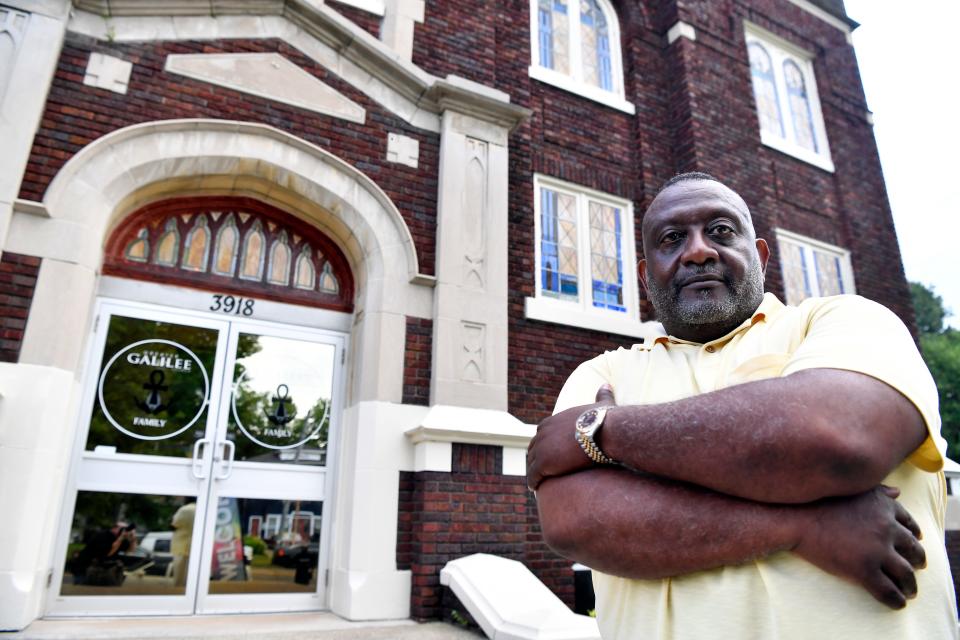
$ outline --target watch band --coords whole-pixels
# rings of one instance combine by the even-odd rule
[[[618,464],[615,460],[605,454],[596,443],[595,436],[603,424],[608,409],[607,405],[589,409],[581,414],[576,421],[575,437],[580,447],[589,458],[597,464],[608,465]]]

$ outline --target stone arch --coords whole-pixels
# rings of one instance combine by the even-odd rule
[[[393,202],[369,177],[325,150],[278,129],[261,124],[216,120],[171,120],[134,125],[103,136],[80,151],[61,169],[46,191],[43,202],[51,220],[70,228],[77,247],[74,255],[79,266],[99,271],[110,230],[136,208],[173,196],[204,195],[236,195],[256,198],[305,220],[336,241],[348,260],[355,284],[354,358],[348,402],[366,399],[400,401],[402,386],[402,331],[406,300],[423,298],[423,286],[433,280],[420,274],[412,235]],[[29,325],[25,342],[31,339]]]
[[[329,232],[341,243],[362,280],[402,277],[404,284],[417,278],[419,269],[412,237],[400,214],[387,195],[367,176],[327,151],[292,135],[262,124],[216,120],[171,120],[134,125],[108,134],[85,147],[62,168],[49,187],[43,200],[50,217],[76,221],[85,227],[86,242],[96,241],[95,255],[99,255],[106,230],[132,208],[171,193],[245,193],[284,205]],[[302,211],[298,206],[310,203]]]

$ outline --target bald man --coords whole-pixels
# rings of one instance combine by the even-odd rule
[[[536,492],[545,541],[559,553],[593,567],[599,625],[604,639],[903,639],[957,638],[956,604],[943,542],[945,488],[937,390],[904,324],[884,307],[855,295],[808,299],[791,308],[762,290],[770,248],[756,237],[748,207],[739,195],[705,173],[677,175],[663,187],[644,215],[640,280],[665,330],[630,348],[606,353],[580,366],[561,389],[554,415],[541,423],[528,451],[528,485]]]

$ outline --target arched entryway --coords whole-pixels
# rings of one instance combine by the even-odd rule
[[[35,309],[24,339],[22,361],[74,371],[78,381],[76,419],[55,443],[65,459],[88,454],[94,458],[112,455],[106,442],[98,453],[88,438],[112,318],[116,316],[216,330],[224,337],[220,386],[210,377],[210,389],[230,390],[229,362],[246,321],[297,332],[322,330],[345,339],[333,358],[339,362],[345,425],[336,453],[337,474],[325,474],[337,498],[331,506],[335,526],[330,535],[330,584],[326,601],[317,603],[349,616],[376,604],[378,616],[403,617],[409,605],[409,572],[398,571],[394,562],[396,506],[395,472],[374,493],[362,480],[366,471],[353,430],[362,415],[355,407],[400,401],[406,312],[432,308],[432,278],[420,275],[411,236],[395,206],[367,176],[320,148],[273,128],[255,124],[217,121],[169,121],[133,126],[105,136],[81,151],[60,171],[44,196],[44,230],[70,237],[71,260],[39,277]],[[157,228],[136,227],[136,220],[154,208],[198,198],[246,199],[260,208],[264,278],[271,278],[267,260],[285,230],[290,259],[288,295],[276,295],[275,282],[250,295],[257,313],[247,319],[244,296],[212,269],[217,239],[227,224],[225,216],[180,218],[172,229],[157,217]],[[50,562],[60,568],[52,583],[62,585],[77,492],[77,464],[68,474],[60,538]],[[309,277],[296,270],[303,250],[302,239],[319,234],[341,253],[339,261],[319,243],[311,246],[316,296],[332,296],[326,305],[311,305],[303,299]],[[163,253],[151,279],[131,278],[123,259],[149,261],[162,244]],[[210,445],[210,464],[201,474],[225,473],[226,450],[216,442],[201,445],[201,458]],[[126,614],[142,604],[168,611],[152,594],[126,596]],[[375,495],[382,508],[361,513],[350,507],[358,495]],[[270,209],[281,213],[287,227],[269,230]],[[254,228],[234,215],[239,243]],[[207,580],[199,571],[212,571],[209,563],[196,560],[197,586]],[[45,609],[49,615],[59,612],[53,587]],[[155,489],[130,482],[123,488],[145,494]],[[207,275],[200,277],[198,256],[207,252]],[[168,381],[146,377],[139,384],[166,386]],[[192,477],[194,467],[180,467],[179,478]],[[191,492],[182,488],[167,494],[183,497]],[[376,584],[354,578],[376,575]],[[283,395],[277,384],[268,400]],[[226,317],[232,294],[234,317]],[[102,477],[119,478],[111,469]],[[268,512],[261,513],[265,532]],[[313,578],[327,582],[318,570]],[[48,321],[56,313],[56,328]],[[61,325],[64,315],[74,320]],[[153,467],[169,470],[174,464]]]
[[[328,236],[288,213],[249,197],[191,197],[166,199],[147,205],[122,220],[109,236],[102,271],[120,283],[113,289],[148,287],[154,300],[131,301],[128,296],[99,296],[72,468],[61,531],[51,614],[151,614],[305,610],[326,608],[334,470],[344,399],[344,364],[349,335],[328,326],[327,318],[352,312],[354,284],[346,257]],[[264,320],[257,306],[306,307],[298,323]],[[210,301],[206,309],[183,308],[186,289],[197,290],[185,297]],[[311,309],[327,312],[305,325]]]

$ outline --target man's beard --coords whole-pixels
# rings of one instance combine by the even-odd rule
[[[725,286],[725,295],[719,298],[714,295],[717,291],[703,290],[702,295],[692,299],[680,299],[682,287],[677,282],[678,278],[662,289],[652,278],[647,280],[647,294],[656,312],[657,318],[670,333],[677,334],[685,327],[705,328],[711,325],[725,329],[718,337],[737,326],[752,315],[763,299],[764,275],[758,260],[754,260],[740,281],[734,283],[727,274],[702,265],[693,270],[683,272],[683,279],[702,274],[714,274],[722,278]]]

